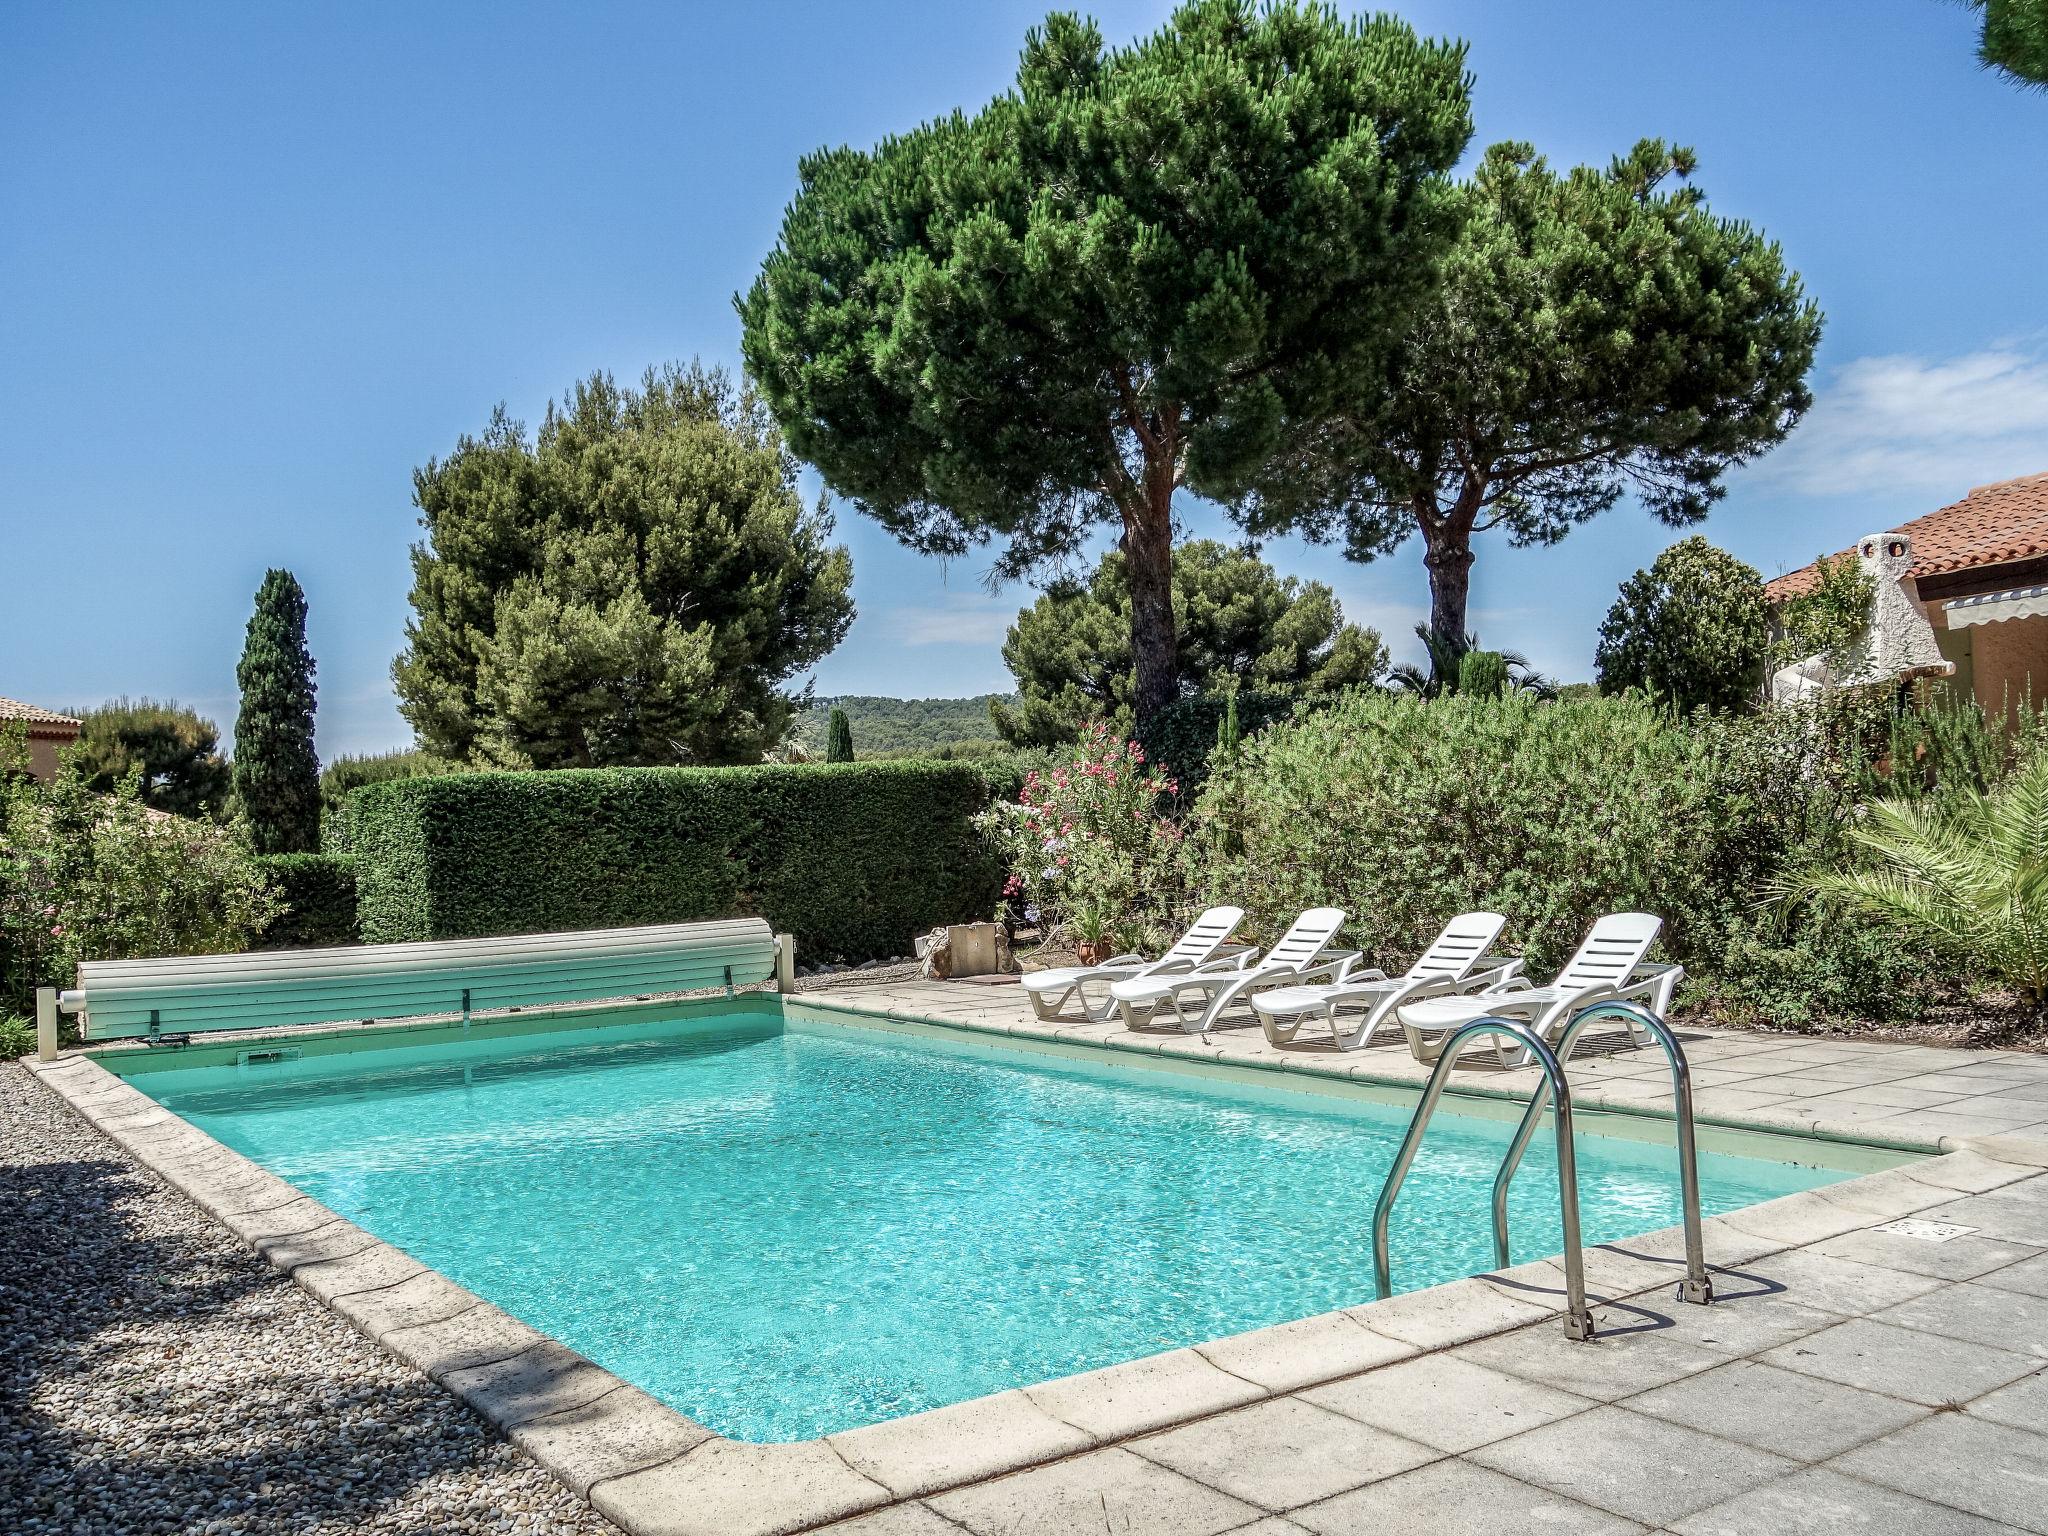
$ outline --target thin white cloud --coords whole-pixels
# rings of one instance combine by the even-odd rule
[[[1838,367],[1817,393],[1817,403],[1784,446],[1761,463],[1757,478],[1803,494],[1819,496],[1925,492],[1947,500],[1979,484],[2048,469],[2048,344],[2038,337],[1944,359],[1900,355],[1860,358]]]
[[[950,597],[940,605],[897,609],[888,616],[891,638],[903,646],[962,645],[1000,645],[1020,609],[1016,598],[987,598],[962,595]]]

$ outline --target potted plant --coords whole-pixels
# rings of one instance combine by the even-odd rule
[[[1077,958],[1083,966],[1098,965],[1108,958],[1111,948],[1108,936],[1108,918],[1100,900],[1088,900],[1076,906],[1071,922],[1076,941]]]

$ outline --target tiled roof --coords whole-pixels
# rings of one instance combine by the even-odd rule
[[[59,726],[77,728],[82,723],[75,718],[5,697],[0,695],[0,721],[25,722],[31,726]]]
[[[1961,500],[1902,524],[1895,531],[1907,533],[1912,545],[1911,575],[1918,578],[2048,555],[2048,472],[1974,488]],[[1777,602],[1811,589],[1814,579],[1812,564],[1767,582],[1766,596]]]

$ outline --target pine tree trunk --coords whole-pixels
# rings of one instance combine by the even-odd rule
[[[1448,512],[1439,515],[1433,505],[1416,507],[1425,542],[1425,564],[1431,591],[1431,631],[1452,655],[1461,655],[1467,647],[1470,575],[1474,557],[1470,547],[1477,492],[1468,489]]]
[[[1131,638],[1136,677],[1135,716],[1140,727],[1179,697],[1176,632],[1172,598],[1172,476],[1170,468],[1164,473],[1148,473],[1142,494],[1124,507],[1124,530],[1121,546],[1125,559],[1131,599]]]

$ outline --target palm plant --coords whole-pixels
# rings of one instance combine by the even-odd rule
[[[1899,926],[1955,958],[1974,972],[2018,988],[2038,1006],[2048,994],[2048,754],[2034,757],[1990,792],[1964,790],[1933,799],[1871,802],[1864,821],[1848,830],[1850,839],[1874,857],[1870,868],[1817,871],[1792,880],[1782,893],[1820,895]]]
[[[1412,663],[1401,663],[1389,669],[1388,685],[1393,691],[1411,693],[1430,700],[1459,689],[1459,677],[1464,657],[1480,649],[1477,634],[1468,634],[1454,639],[1437,635],[1427,624],[1418,624],[1414,631],[1425,647],[1430,661],[1427,670]],[[1492,653],[1499,656],[1507,671],[1506,692],[1525,693],[1543,701],[1558,698],[1559,686],[1555,680],[1535,670],[1523,654],[1510,649]]]

